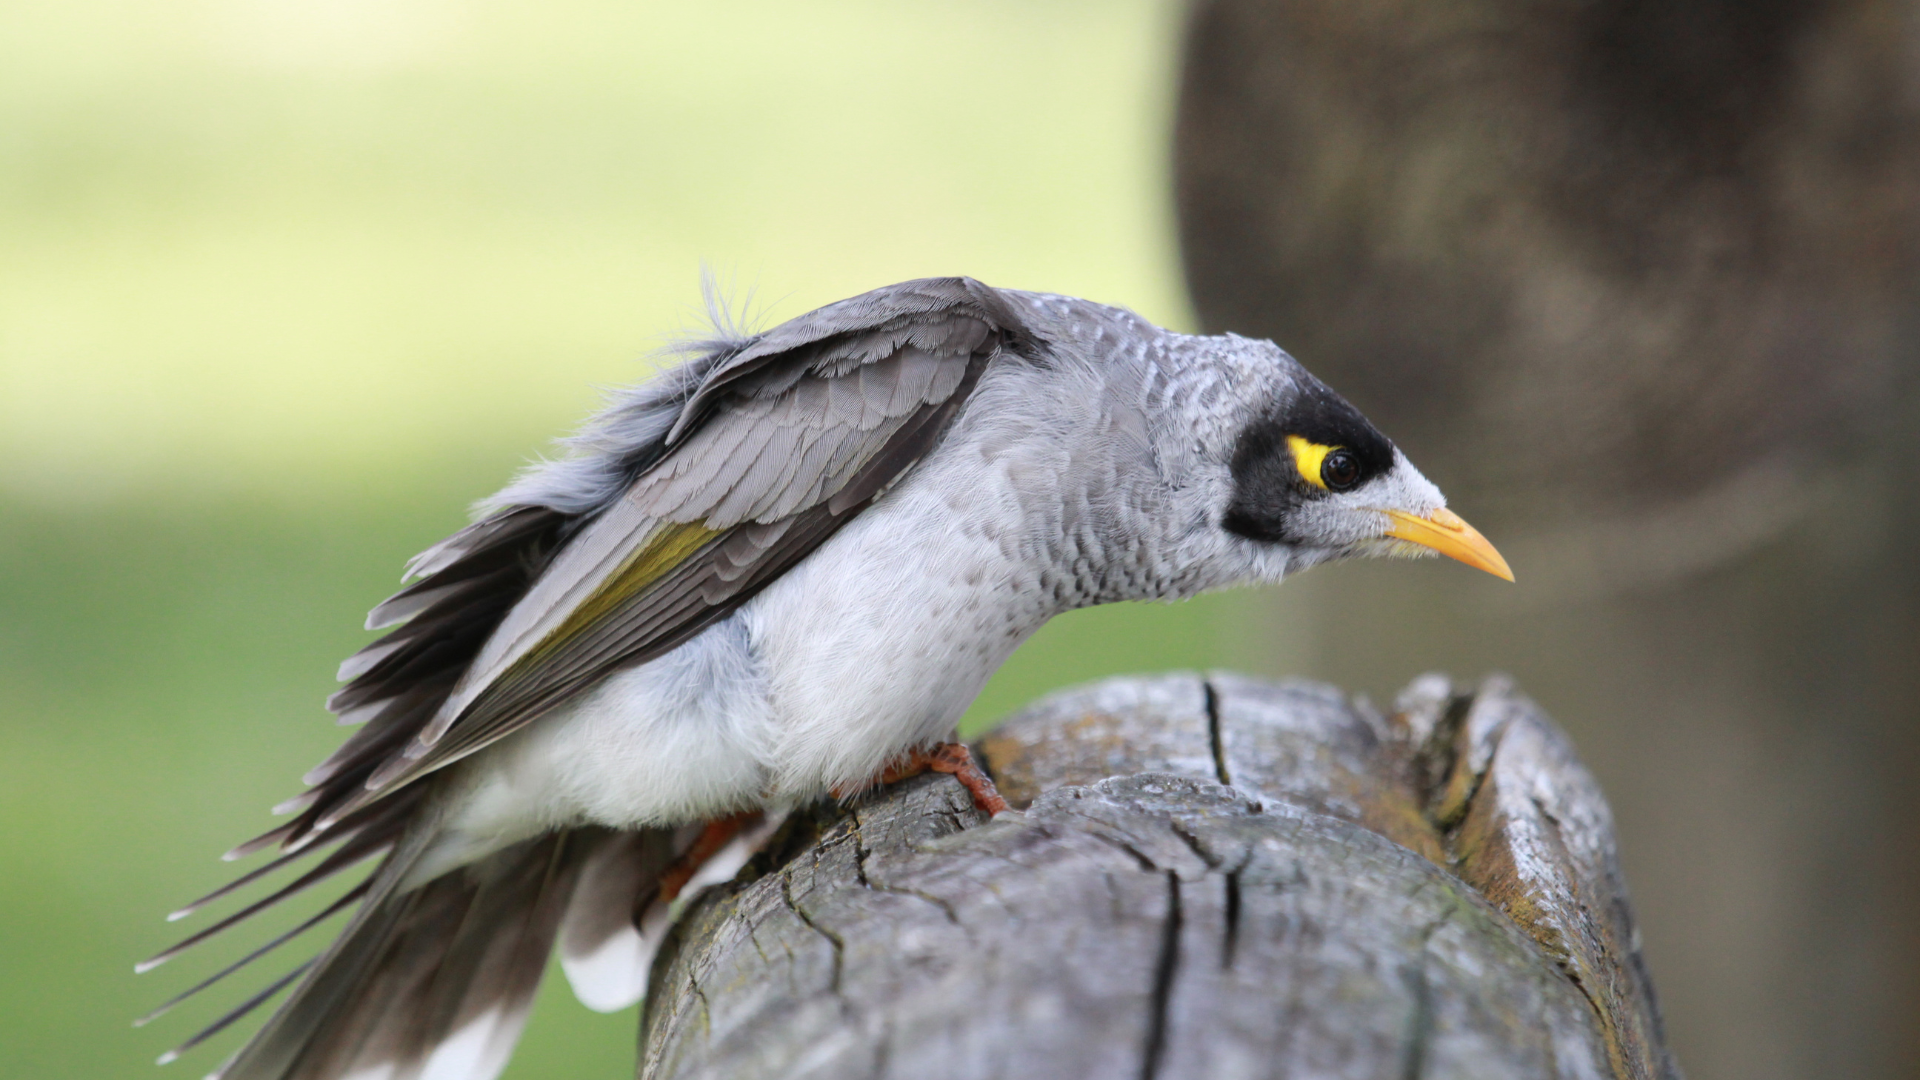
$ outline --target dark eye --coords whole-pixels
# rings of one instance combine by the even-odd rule
[[[1349,451],[1342,449],[1335,449],[1327,454],[1322,463],[1321,478],[1330,491],[1347,491],[1361,480],[1361,469],[1357,458]]]

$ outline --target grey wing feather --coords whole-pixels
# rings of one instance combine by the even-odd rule
[[[859,466],[872,459],[915,411],[949,397],[965,377],[972,353],[933,354],[911,346],[896,355],[833,379],[809,375],[792,383],[781,406],[769,413],[754,408],[736,412],[722,404],[704,427],[687,438],[676,457],[691,464],[682,470],[650,474],[636,484],[630,497],[668,521],[704,521],[711,527],[726,528],[748,520],[766,522],[801,511],[844,485]],[[775,431],[792,434],[793,442],[806,444],[797,461],[789,451],[780,473],[751,471]],[[986,338],[987,324],[973,321],[980,332],[961,339]],[[757,477],[778,482],[761,485],[742,481]],[[893,386],[878,383],[890,375]]]
[[[408,855],[398,838],[427,802],[415,780],[525,725],[610,672],[664,653],[729,613],[820,545],[931,451],[993,357],[1025,330],[1004,298],[970,279],[942,279],[902,284],[818,310],[753,339],[725,343],[627,397],[576,441],[588,454],[546,465],[497,496],[493,513],[415,557],[408,571],[420,579],[373,610],[368,625],[398,627],[342,667],[350,679],[328,706],[363,726],[312,774],[293,820],[235,849],[236,856],[277,843],[295,851],[341,845],[319,868],[249,913],[365,857],[388,851],[387,863],[343,939],[374,932],[367,918],[398,919],[377,931],[430,940],[433,934],[395,913],[384,890]],[[262,1065],[275,1059],[292,1071],[244,1069],[247,1076],[323,1076],[306,1050],[279,1059],[319,1022],[355,1045],[388,1046],[387,1025],[426,1023],[354,1011],[342,1003],[371,980],[403,978],[404,963],[384,974],[334,962],[336,945],[240,1059]],[[495,945],[439,941],[443,958],[465,956],[484,967]],[[440,995],[441,1020],[468,1015],[470,998]],[[544,949],[552,933],[534,928],[523,942]],[[520,1000],[521,982],[493,997]],[[533,902],[522,887],[513,902]]]
[[[517,728],[617,667],[659,655],[724,615],[808,553],[930,449],[1013,323],[1009,307],[983,286],[965,280],[907,283],[785,323],[714,367],[688,398],[660,459],[636,478],[624,496],[568,543],[497,629],[431,722],[368,778],[365,793],[340,803],[330,814],[336,818]],[[694,526],[712,535],[667,571],[580,628],[577,613],[605,600],[639,559],[674,534],[673,526]],[[718,553],[732,530],[792,519],[797,523],[746,567]],[[860,381],[890,374],[897,383],[869,427],[868,400],[881,397]]]

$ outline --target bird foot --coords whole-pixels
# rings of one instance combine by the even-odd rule
[[[999,793],[993,781],[976,763],[969,748],[963,743],[948,742],[926,749],[911,751],[887,767],[866,786],[885,786],[929,771],[951,775],[968,790],[976,807],[991,816],[1007,811],[1010,806]],[[835,798],[845,798],[856,792],[850,790],[834,789]]]
[[[708,822],[701,833],[662,875],[658,887],[658,900],[669,903],[678,897],[702,866],[735,839],[743,830],[759,821],[762,815],[756,811],[718,819]]]

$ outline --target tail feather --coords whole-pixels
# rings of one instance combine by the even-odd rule
[[[167,922],[175,922],[189,917],[207,905],[247,886],[258,880],[308,856],[311,851],[303,851],[284,854],[235,878],[216,889],[178,908],[166,916]],[[347,838],[343,832],[342,839]]]
[[[394,965],[399,974],[425,969],[407,1016],[393,1011],[367,1018],[379,1024],[352,1064],[348,1074],[388,1062],[417,1063],[421,1075],[444,1073],[483,1079],[496,1074],[520,1029],[545,964],[578,860],[570,861],[555,843],[552,851],[517,861],[474,895],[454,933],[438,948],[415,950],[416,960]]]
[[[404,893],[397,888],[427,843],[413,836],[389,857],[360,911],[305,981],[219,1075],[225,1080],[304,1080],[365,1075],[417,1080],[433,1077],[491,1078],[499,1073],[524,1020],[581,863],[609,835],[600,830],[568,830],[517,844]]]
[[[366,1075],[404,1076],[417,1055],[416,1048],[432,1025],[429,1015],[438,963],[451,952],[465,925],[472,896],[450,875],[402,897],[403,908],[370,946],[376,953],[367,965],[357,967],[351,997],[335,995],[329,1011],[302,1025],[306,1052],[282,1073],[262,1073],[275,1078],[336,1077]]]
[[[254,916],[303,891],[385,851],[394,843],[394,837],[370,830],[350,838],[304,874],[277,890],[206,927],[136,965],[136,974],[156,967],[186,950]],[[190,914],[206,902],[229,890],[223,889],[180,910]],[[260,870],[277,869],[283,860],[277,860]]]
[[[560,948],[562,968],[579,1001],[593,1010],[613,1013],[638,1001],[645,991],[648,971],[661,934],[647,935],[638,923],[639,906],[651,898],[663,873],[671,866],[697,829],[631,831],[612,836],[585,860],[561,927]]]
[[[363,897],[371,883],[371,879],[360,883],[316,913],[193,986],[175,995],[134,1022],[134,1027],[142,1027],[168,1012],[190,998],[233,974],[322,922]]]
[[[415,887],[408,883],[436,836],[432,822],[418,819],[395,843],[378,826],[359,832],[308,873],[311,877],[371,849],[387,852],[378,870],[318,913],[153,1011],[142,1024],[357,901],[345,930],[318,956],[271,984],[164,1057],[171,1061],[299,982],[258,1032],[213,1075],[220,1080],[490,1080],[502,1071],[528,1015],[548,957],[559,940],[563,967],[582,1002],[601,1011],[622,1008],[643,997],[652,959],[678,907],[660,899],[662,877],[688,855],[701,826],[620,832],[594,827],[571,828],[519,843]],[[769,815],[708,861],[680,895],[683,903],[708,884],[730,877],[779,822]],[[278,893],[162,954],[162,958],[278,898]]]
[[[615,834],[585,859],[561,928],[560,949],[562,969],[581,1003],[597,1011],[613,1013],[644,998],[653,960],[677,911],[710,886],[730,880],[773,835],[786,815],[759,815],[720,849],[698,864],[674,900],[662,899],[661,879],[690,854],[703,829],[699,824],[675,830],[648,830]]]
[[[311,968],[316,961],[310,959],[283,975],[180,1044],[161,1055],[156,1063],[160,1065],[169,1064],[253,1011]]]
[[[311,972],[262,1030],[207,1079],[211,1080],[228,1074],[239,1058],[254,1048],[281,1023],[294,1004],[315,993],[315,983],[334,966],[329,963],[381,913],[407,870],[431,842],[430,830],[422,829],[405,836],[374,873],[348,893],[362,901],[344,930],[321,954],[306,961],[161,1057],[161,1063],[170,1062],[264,1004],[295,979]],[[209,978],[156,1010],[156,1014],[217,982],[246,963],[251,956]],[[162,960],[191,942],[184,942],[147,963]],[[269,943],[270,950],[278,941]]]

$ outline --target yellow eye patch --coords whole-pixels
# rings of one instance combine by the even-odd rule
[[[1297,435],[1288,435],[1287,442],[1300,475],[1310,484],[1323,490],[1329,489],[1322,477],[1322,466],[1326,456],[1341,447],[1311,442]]]

